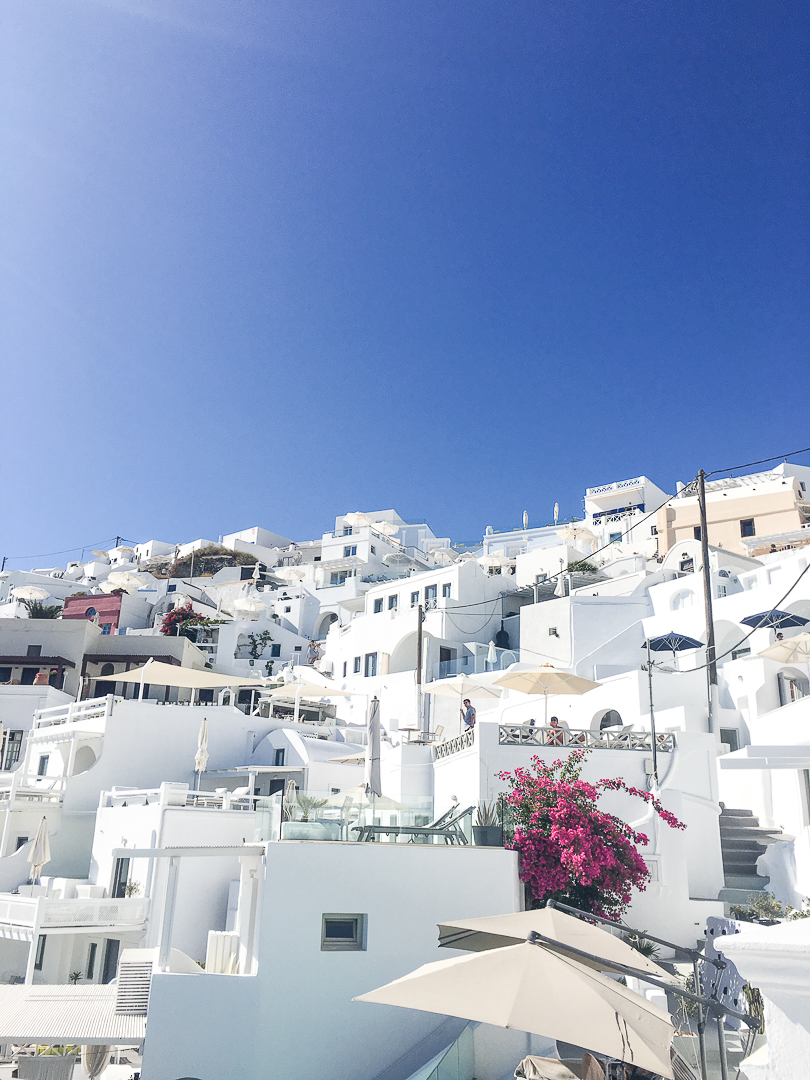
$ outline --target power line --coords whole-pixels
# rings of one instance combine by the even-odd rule
[[[77,551],[84,551],[88,549],[97,548],[101,548],[102,544],[107,544],[118,537],[112,537],[92,545],[88,544],[74,546],[68,549],[53,552],[21,556],[5,556],[6,561],[17,561],[31,559],[38,559],[52,557],[57,555],[66,554]],[[137,543],[128,539],[127,543]],[[126,538],[119,538],[123,541]]]
[[[736,465],[732,467],[722,469],[718,469],[705,473],[706,477],[728,472],[728,473],[777,460],[785,460],[789,457],[793,457],[810,452],[810,447],[804,449],[778,455],[757,461]]]

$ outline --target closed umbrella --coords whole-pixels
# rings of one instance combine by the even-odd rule
[[[84,1075],[93,1080],[101,1075],[109,1063],[111,1048],[105,1045],[84,1045],[81,1051],[81,1062]]]
[[[370,704],[368,726],[368,740],[366,750],[365,777],[366,793],[374,796],[382,796],[380,759],[381,755],[380,722],[380,704],[375,695]]]
[[[496,646],[494,640],[491,640],[488,648],[486,662],[491,665],[495,665],[498,659]]]
[[[200,728],[198,738],[198,746],[194,761],[197,778],[197,787],[199,790],[200,774],[206,769],[209,757],[208,750],[208,726],[207,719],[203,718]]]
[[[528,1032],[570,1043],[596,1053],[604,1054],[671,1078],[670,1051],[673,1029],[669,1013],[599,972],[541,946],[529,942],[428,964],[404,977],[355,999],[443,1014]]]
[[[598,966],[580,957],[574,957],[579,963],[604,971],[612,970],[611,962],[638,970],[640,979],[647,975],[668,982],[675,982],[671,974],[618,937],[590,923],[566,914],[557,908],[547,907],[539,909],[481,918],[458,920],[438,925],[440,947],[479,952],[520,943],[526,940],[530,932],[536,932],[560,944],[554,950],[563,953],[566,946],[604,958],[604,963]]]
[[[545,705],[545,725],[548,721],[548,695],[582,695],[600,686],[601,684],[555,668],[551,665],[542,665],[536,668],[520,670],[510,670],[494,681],[495,685],[533,695],[543,694]]]
[[[4,769],[3,768],[4,750],[4,728],[1,722],[0,724],[0,770]]]
[[[292,779],[288,779],[285,787],[282,805],[282,818],[285,820],[292,820],[294,815],[294,808],[297,804],[297,791],[295,783]]]
[[[750,616],[741,620],[742,624],[754,628],[766,628],[781,629],[806,625],[810,620],[794,614],[776,609]]]
[[[49,862],[51,857],[48,834],[47,820],[43,815],[31,849],[26,860],[32,865],[31,876],[32,882],[36,883],[41,873],[42,867]]]
[[[786,640],[778,641],[757,655],[783,663],[802,662],[810,662],[810,633],[804,632],[794,637]]]

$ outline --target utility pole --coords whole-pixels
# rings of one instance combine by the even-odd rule
[[[714,733],[716,708],[718,694],[717,683],[716,654],[713,617],[711,578],[710,570],[704,470],[700,469],[697,478],[697,488],[700,517],[700,529],[705,607],[706,635],[706,653],[708,688],[708,728],[710,733]]]
[[[2,558],[2,563],[0,566],[0,571],[1,573],[4,569],[7,558],[8,557],[4,556]]]
[[[416,663],[416,694],[417,716],[417,725],[421,731],[422,725],[422,673],[423,651],[423,609],[420,603],[417,608],[417,624]]]

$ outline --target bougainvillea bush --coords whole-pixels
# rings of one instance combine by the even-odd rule
[[[499,774],[510,785],[506,799],[512,810],[515,831],[506,844],[519,852],[521,880],[525,882],[535,907],[552,898],[606,917],[618,917],[631,901],[631,889],[644,890],[651,876],[637,847],[648,844],[648,836],[634,830],[619,818],[598,808],[598,801],[605,791],[622,791],[651,805],[662,821],[676,830],[686,827],[650,793],[628,786],[620,779],[604,779],[592,784],[579,779],[588,750],[573,750],[566,760],[547,764],[534,755],[531,767]]]
[[[183,606],[176,607],[164,615],[161,626],[161,634],[168,636],[186,636],[193,640],[196,638],[195,627],[212,625],[212,620],[195,612],[190,602]]]

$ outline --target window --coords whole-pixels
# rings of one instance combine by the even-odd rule
[[[370,550],[371,554],[376,554],[376,549],[374,545],[370,545]]]
[[[85,617],[89,619],[94,618],[97,613],[95,608],[91,606],[85,610]]]
[[[375,598],[373,604],[373,610],[374,614],[383,612],[383,598],[381,597],[379,598]]]
[[[273,764],[277,767],[283,767],[285,763],[285,754],[286,752],[284,748],[274,750],[274,760]]]
[[[168,593],[175,592],[177,587],[176,584],[169,584],[167,587],[167,591]]]
[[[45,776],[47,772],[49,760],[49,754],[39,756],[37,775],[41,777]]]
[[[20,849],[22,846],[28,842],[29,838],[28,836],[18,836],[16,839],[15,851]]]
[[[749,519],[742,519],[740,522],[740,533],[741,537],[751,537],[755,536],[755,529],[754,518]]]
[[[411,607],[416,607],[419,602],[419,591],[415,591],[410,593],[410,603]]]
[[[286,613],[290,613],[291,611],[291,606],[285,606],[284,608],[284,612]]]
[[[106,941],[101,982],[106,985],[111,982],[116,976],[117,972],[120,943],[119,939],[107,939]]]
[[[701,534],[701,526],[694,526],[693,531],[694,535],[694,539],[699,541],[702,539]]]
[[[398,595],[392,595],[388,597],[388,611],[396,610],[398,606]]]
[[[446,583],[442,585],[442,597],[447,598],[451,598],[451,583]]]
[[[343,531],[343,536],[349,536],[353,534],[353,531],[352,527],[348,526],[344,526]]]
[[[11,667],[0,667],[0,684],[5,683],[9,683],[11,680],[11,675],[12,671]]]
[[[27,657],[40,657],[42,654],[42,645],[28,645],[26,653]]]
[[[729,746],[729,752],[736,752],[739,748],[739,734],[737,729],[726,729],[720,728],[720,742]]]
[[[108,622],[107,624],[101,624],[102,635],[110,635],[112,627]]]
[[[271,644],[270,649],[270,656],[276,658],[281,656],[281,644]]]
[[[12,770],[18,761],[21,753],[23,730],[10,730],[6,732],[5,743],[5,751],[0,767],[6,770]]]
[[[437,585],[430,585],[425,587],[424,591],[425,605],[427,610],[435,609],[436,605],[437,591]]]
[[[350,546],[344,546],[344,558],[349,557],[356,556],[357,552],[357,545],[352,545]]]
[[[621,542],[622,538],[622,533],[620,532],[609,533],[609,543]]]
[[[750,646],[745,646],[740,648],[733,650],[731,655],[733,661],[747,655],[750,655],[751,651]]]
[[[652,527],[651,525],[651,533],[650,531],[651,536],[658,536],[658,533],[657,526],[653,525]]]
[[[342,668],[342,674],[344,678],[347,676],[348,662],[344,660]]]
[[[294,652],[301,652],[302,650],[302,646],[298,645],[296,646],[294,646]]]
[[[367,946],[367,914],[323,914],[322,919],[321,944],[321,951],[365,951]]]
[[[89,981],[93,979],[95,968],[97,952],[98,947],[96,942],[92,942],[89,944],[85,978]]]
[[[680,572],[685,573],[694,573],[694,559],[687,554],[689,553],[682,553],[679,565]]]
[[[337,571],[339,572],[332,572],[330,576],[330,584],[337,585],[345,583],[347,575],[343,572]]]
[[[37,942],[34,966],[35,970],[41,971],[43,967],[44,955],[46,940],[46,935],[39,934]]]
[[[611,709],[605,712],[602,717],[600,723],[600,730],[602,730],[613,727],[618,727],[622,726],[622,719],[618,711]]]
[[[313,562],[320,562],[321,560],[321,556],[314,556]]]
[[[35,677],[39,670],[38,668],[23,668],[21,676],[21,685],[33,685]]]
[[[100,677],[104,678],[108,677],[114,674],[114,665],[111,663],[107,663],[102,666],[100,673]]]
[[[546,581],[548,576],[547,573],[543,573],[535,575],[535,583],[540,584]]]
[[[365,655],[365,669],[364,673],[365,677],[374,677],[377,673],[377,653],[375,652]]]
[[[115,866],[113,882],[111,893],[111,898],[116,899],[125,898],[126,894],[126,887],[129,875],[130,858],[117,858],[115,862]]]
[[[359,674],[361,670],[361,656],[355,656],[353,662],[353,674]]]

